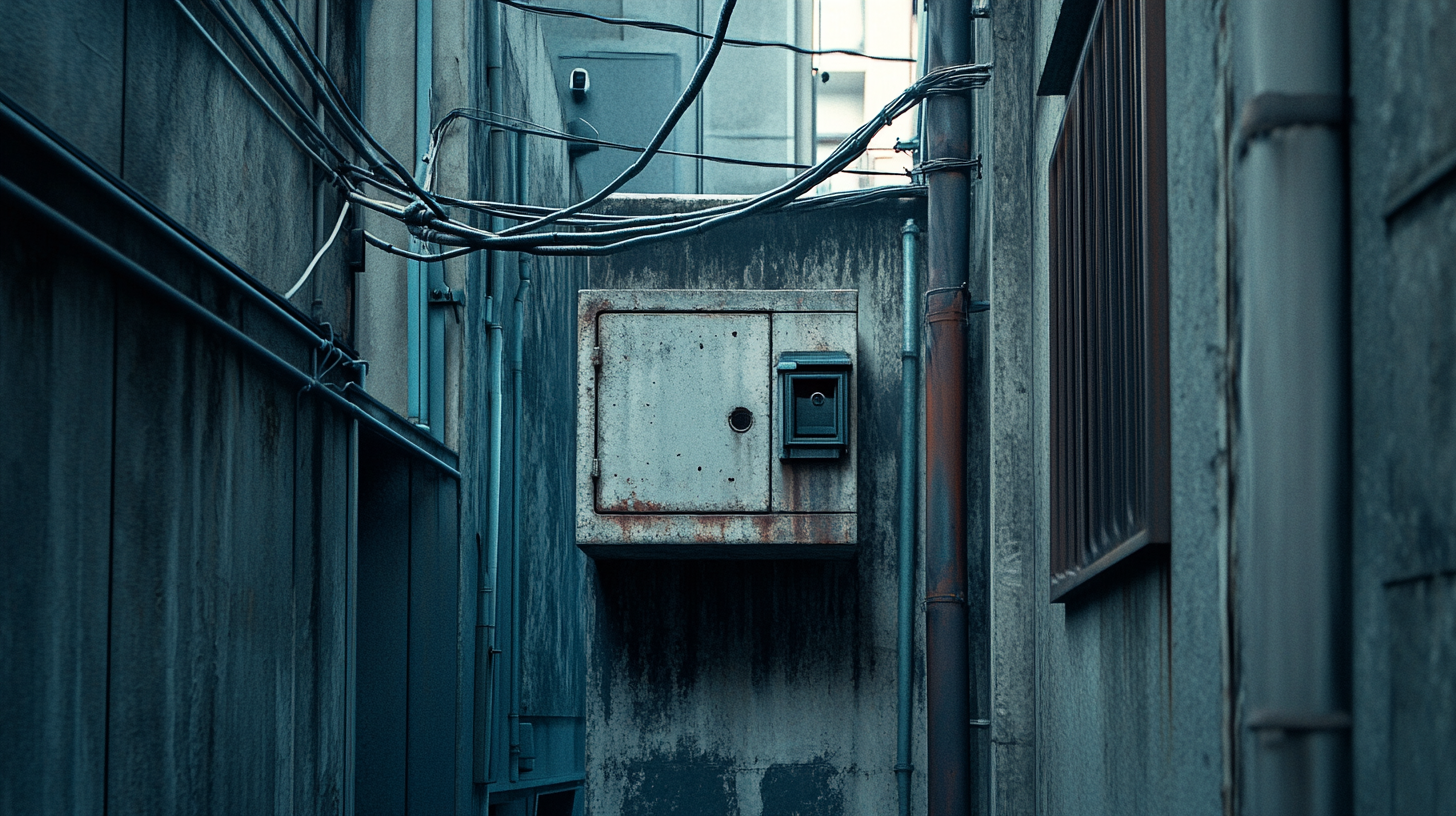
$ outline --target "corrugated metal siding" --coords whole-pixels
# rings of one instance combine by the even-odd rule
[[[91,271],[84,259],[61,255],[34,244],[9,218],[0,220],[0,655],[0,726],[7,735],[0,750],[0,814],[53,812],[102,813],[104,805],[110,542],[113,350],[112,281]]]
[[[234,812],[342,813],[353,774],[349,642],[352,420],[209,329],[115,272],[117,260],[55,229],[52,217],[28,210],[0,225],[0,429],[1,639],[6,655],[0,722],[8,738],[0,753],[2,778],[35,783],[4,786],[0,813],[74,812],[159,813]],[[414,811],[434,813],[453,810],[459,618],[458,482],[432,467],[413,467],[402,534],[410,605],[385,623],[409,621],[411,751]],[[31,182],[102,236],[116,236],[127,254],[288,359],[307,361],[309,343],[242,298],[160,229],[151,227],[55,166],[17,170],[6,165],[7,184]],[[359,718],[366,734],[379,715],[362,708]],[[402,450],[390,447],[383,456],[412,468]]]
[[[7,226],[1,239],[10,257],[3,291],[4,353],[6,482],[3,528],[8,531],[5,578],[7,644],[56,643],[50,661],[7,660],[5,722],[32,721],[33,728],[6,728],[5,779],[38,778],[36,786],[8,786],[4,812],[47,812],[72,795],[80,812],[340,812],[344,786],[344,564],[347,542],[348,423],[262,371],[232,348],[147,296],[113,285],[105,268],[48,238]],[[63,527],[38,521],[36,509],[64,500]],[[18,327],[50,352],[42,365],[24,364],[36,351]],[[52,617],[10,607],[21,600],[60,613]],[[71,549],[79,557],[58,564],[52,556]],[[71,419],[35,425],[34,417]]]

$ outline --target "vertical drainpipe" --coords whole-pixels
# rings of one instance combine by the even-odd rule
[[[429,427],[431,418],[429,399],[431,389],[428,313],[429,264],[409,259],[407,266],[407,355],[408,415],[418,423]],[[414,145],[417,183],[423,184],[426,176],[425,156],[428,150],[430,125],[430,100],[433,70],[433,0],[415,0],[415,35]],[[410,250],[416,252],[427,252],[427,246],[411,237]],[[430,428],[437,436],[442,429]]]
[[[968,200],[970,181],[966,168],[952,168],[927,174],[928,199],[925,379],[926,447],[925,573],[927,704],[927,779],[929,816],[966,816],[970,800],[970,708],[967,591],[967,412],[966,389],[969,247]],[[969,158],[969,103],[964,95],[934,95],[925,101],[926,135],[925,160]],[[970,62],[970,4],[966,2],[938,3],[929,39],[927,71]]]
[[[1239,310],[1242,328],[1238,422],[1241,494],[1237,535],[1239,581],[1240,738],[1243,808],[1255,814],[1337,814],[1351,811],[1349,556],[1349,390],[1346,138],[1344,132],[1346,79],[1345,4],[1337,0],[1292,0],[1280,3],[1246,3],[1249,88],[1240,116],[1237,155]]]
[[[528,253],[517,252],[518,284],[514,301],[514,335],[512,341],[512,395],[513,411],[511,545],[511,702],[509,718],[510,730],[510,781],[518,781],[521,748],[520,725],[522,622],[520,613],[521,495],[523,412],[523,373],[525,305],[531,282],[531,257]],[[515,203],[527,204],[529,175],[529,149],[526,133],[517,133],[515,139],[517,150],[517,163],[515,177]]]
[[[327,65],[328,51],[329,0],[315,0],[315,13],[314,51]],[[321,180],[315,184],[314,194],[314,245],[318,246],[329,236],[326,210],[326,184]],[[315,102],[315,117],[321,129],[326,127],[326,113],[322,99]],[[315,278],[310,288],[313,292],[319,292],[319,279]]]
[[[919,6],[917,31],[916,78],[924,77],[927,67],[930,12],[929,0],[911,0]],[[923,157],[926,143],[925,124],[925,112],[923,106],[915,106],[915,138],[916,148],[912,158],[918,164]]]
[[[488,445],[486,472],[484,566],[479,577],[477,620],[485,622],[478,625],[475,696],[474,776],[477,784],[488,784],[495,723],[495,657],[498,652],[497,641],[498,595],[495,591],[498,577],[500,495],[503,397],[502,393],[503,343],[501,322],[497,310],[502,263],[501,252],[486,252],[487,268],[484,324],[488,333],[487,383]],[[487,1],[485,5],[486,21],[486,80],[488,88],[488,109],[493,112],[502,109],[502,42],[498,3]],[[489,138],[490,192],[493,197],[505,187],[506,168],[503,132],[491,127]],[[499,219],[491,218],[491,230],[501,229]],[[488,803],[488,788],[484,797]]]
[[[901,447],[899,472],[898,603],[897,664],[898,686],[897,715],[897,758],[895,768],[898,788],[900,816],[909,816],[911,801],[911,742],[913,675],[912,671],[915,529],[915,498],[918,431],[918,386],[919,316],[916,309],[919,292],[916,252],[920,231],[912,218],[902,227],[903,307]]]

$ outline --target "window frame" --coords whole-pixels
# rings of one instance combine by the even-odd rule
[[[1087,24],[1074,76],[1066,89],[1066,109],[1048,166],[1050,363],[1050,598],[1055,604],[1073,599],[1133,554],[1171,543],[1171,523],[1165,67],[1163,0],[1101,0],[1090,15],[1062,14]],[[1044,88],[1066,69],[1049,63],[1043,77]],[[1120,275],[1109,270],[1120,266],[1133,271]]]

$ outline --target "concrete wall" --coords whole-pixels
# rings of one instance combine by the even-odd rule
[[[1219,191],[1217,9],[1167,4],[1170,240],[1169,270],[1172,377],[1173,544],[1168,552],[1140,556],[1092,592],[1067,604],[1049,604],[1048,474],[1049,380],[1047,169],[1065,108],[1064,98],[1035,96],[1062,3],[999,3],[981,32],[979,58],[996,64],[989,100],[982,107],[981,150],[991,157],[985,188],[989,217],[990,319],[990,760],[993,776],[987,796],[996,812],[1055,813],[1222,813],[1225,770],[1223,739],[1224,571],[1227,534],[1226,462],[1223,397],[1226,373]]]
[[[921,204],[887,204],[840,211],[756,217],[689,241],[668,243],[591,261],[591,288],[850,288],[859,290],[858,450],[859,548],[854,562],[599,561],[588,568],[587,788],[591,813],[884,814],[896,810],[895,753],[896,546],[901,252],[900,226],[910,217],[922,218]],[[916,692],[914,766],[924,768],[924,698]],[[619,204],[618,210],[681,207],[681,200]],[[912,812],[924,812],[924,778],[916,772]],[[916,614],[917,655],[924,624]]]
[[[1456,197],[1450,173],[1432,172],[1450,166],[1456,146],[1456,97],[1448,80],[1456,59],[1447,45],[1456,34],[1456,14],[1449,3],[1350,3],[1349,82],[1353,105],[1349,142],[1350,173],[1355,185],[1349,214],[1352,260],[1350,271],[1353,477],[1353,565],[1355,804],[1358,813],[1385,814],[1450,811],[1456,805],[1456,643],[1456,581],[1456,323],[1456,265]],[[1404,209],[1388,211],[1404,192],[1419,193]]]
[[[292,286],[327,233],[343,202],[330,189],[316,202],[317,170],[272,122],[198,32],[170,0],[143,0],[126,6],[77,0],[60,3],[19,2],[7,4],[5,32],[0,33],[0,89],[267,285],[282,292]],[[310,283],[294,297],[294,304],[333,326],[352,341],[350,284],[343,253],[335,251],[321,263]],[[342,23],[352,5],[333,3],[331,65],[347,91],[350,87]],[[192,10],[240,64],[243,57],[204,9]],[[293,11],[306,36],[315,37],[315,3],[302,3]],[[246,7],[242,13],[258,31],[267,31],[257,14]],[[316,225],[321,217],[328,221],[321,235]],[[279,62],[286,61],[279,48],[271,54]]]
[[[1289,11],[1302,27],[1319,8],[1230,3],[1167,5],[1169,267],[1172,380],[1173,541],[1166,560],[1147,559],[1091,596],[1060,607],[1046,604],[1046,202],[1046,166],[1061,115],[1061,101],[1035,98],[1033,90],[1063,3],[998,3],[990,25],[997,73],[990,103],[992,324],[991,553],[993,798],[1001,810],[1031,813],[1022,782],[1036,779],[1036,811],[1048,813],[1437,812],[1452,805],[1452,673],[1453,472],[1451,229],[1452,104],[1446,84],[1453,16],[1445,5],[1354,3],[1341,23],[1349,40],[1344,78],[1322,86],[1321,47],[1289,44],[1295,28],[1268,17]],[[1242,142],[1238,130],[1245,103],[1263,91],[1336,94],[1346,81],[1352,105],[1346,138],[1339,122],[1297,122]],[[1300,193],[1322,155],[1348,162],[1349,197]],[[1254,730],[1256,711],[1326,717],[1314,729]],[[1346,760],[1339,754],[1348,704],[1355,748]],[[1022,509],[1033,495],[1037,512],[1026,520]]]

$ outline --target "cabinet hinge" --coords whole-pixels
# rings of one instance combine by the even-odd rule
[[[602,363],[601,348],[600,346],[594,346],[591,355],[591,362],[594,367],[601,367]]]
[[[600,463],[599,459],[593,458],[591,464],[591,478],[597,478],[600,476]]]

